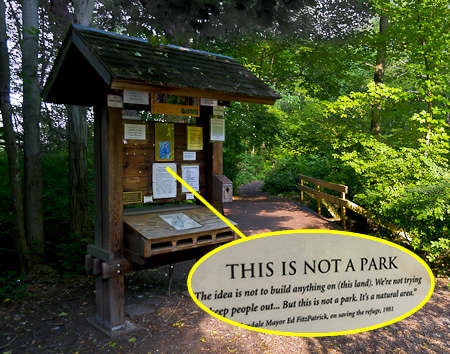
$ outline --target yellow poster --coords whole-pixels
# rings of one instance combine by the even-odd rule
[[[155,123],[155,140],[156,144],[155,149],[155,157],[156,161],[174,161],[175,144],[174,143],[174,123]]]
[[[169,95],[167,94],[151,93],[151,112],[155,114],[178,115],[185,116],[200,117],[200,106],[199,99],[191,97]]]
[[[203,129],[202,127],[192,126],[187,126],[187,150],[202,150],[203,148]]]

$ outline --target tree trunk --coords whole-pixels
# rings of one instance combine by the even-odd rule
[[[70,228],[71,232],[77,234],[79,239],[87,240],[90,243],[92,239],[89,207],[88,186],[87,157],[87,136],[86,107],[68,105],[68,128],[69,150],[69,167],[70,209],[71,217]],[[86,26],[90,26],[92,21],[94,0],[77,0],[75,4],[74,23]]]
[[[376,85],[384,83],[385,64],[386,46],[386,41],[383,40],[378,46],[375,70],[374,81]],[[375,136],[379,136],[381,132],[381,120],[380,116],[382,107],[381,102],[373,106],[373,114],[371,122],[371,133]],[[388,26],[389,18],[388,14],[380,17],[380,36],[382,36],[386,33]]]
[[[38,13],[38,0],[28,0],[23,2],[22,10],[23,26],[22,58],[23,74],[23,110],[24,144],[25,206],[25,227],[27,239],[34,265],[43,264],[45,250],[43,226],[42,183],[41,150],[39,120],[40,120],[40,101],[38,81],[38,38],[39,34]]]
[[[0,3],[0,108],[2,115],[8,162],[13,206],[15,233],[15,242],[20,261],[21,270],[23,274],[27,274],[30,270],[32,266],[32,262],[28,252],[24,221],[24,217],[23,198],[21,180],[21,173],[18,158],[18,154],[15,134],[12,120],[10,100],[10,83],[9,56],[7,46],[7,41],[5,15],[5,5],[3,0]]]
[[[424,60],[426,75],[426,82],[430,82],[431,79],[430,74],[431,69],[428,57],[429,55],[427,48],[427,42],[426,38],[423,34],[422,18],[420,10],[418,8],[417,19],[418,25],[421,36],[421,40],[422,50]],[[426,126],[427,132],[425,138],[425,144],[426,146],[430,145],[431,140],[432,128],[431,122],[433,118],[433,112],[432,93],[430,89],[430,86],[426,84],[426,94],[427,98],[425,99],[427,108],[427,112],[429,116],[426,122]],[[418,5],[421,5],[420,1],[418,1]]]
[[[79,240],[83,239],[92,242],[88,189],[87,158],[87,125],[85,117],[86,111],[85,107],[71,105],[67,107],[68,111],[68,129],[69,151],[69,179],[70,201],[70,213],[71,217],[70,226],[70,231],[77,234]]]
[[[75,4],[75,14],[74,23],[85,26],[91,26],[92,22],[94,5],[95,1],[96,0],[77,0]]]

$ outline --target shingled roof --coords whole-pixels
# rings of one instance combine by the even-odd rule
[[[155,46],[142,39],[126,36],[78,25],[72,25],[67,34],[46,84],[42,96],[46,102],[86,105],[94,105],[94,94],[101,88],[137,90],[195,97],[211,98],[229,101],[237,101],[267,104],[272,104],[281,96],[234,59],[230,57],[176,46]]]

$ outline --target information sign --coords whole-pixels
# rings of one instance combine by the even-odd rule
[[[113,108],[122,108],[123,106],[122,97],[117,95],[107,95],[107,106]]]
[[[201,98],[201,103],[199,103],[203,106],[217,106],[218,102],[217,99]]]
[[[188,125],[187,128],[187,150],[202,150],[203,148],[203,127],[194,126]]]
[[[225,141],[225,120],[220,118],[211,118],[210,121],[210,140],[213,141]]]
[[[187,182],[189,186],[191,186],[194,191],[199,191],[199,165],[182,165],[182,179]],[[183,184],[182,186],[182,192],[184,193],[188,192],[188,190]]]
[[[123,102],[126,103],[134,104],[147,105],[149,104],[149,92],[124,90],[123,93]]]
[[[128,204],[141,203],[142,201],[142,192],[140,191],[134,191],[132,192],[124,192],[123,195],[123,204]]]
[[[124,124],[124,139],[137,140],[146,140],[146,126],[141,124]]]
[[[161,218],[166,222],[177,230],[184,230],[188,229],[201,227],[201,225],[186,215],[182,213],[173,213],[175,214],[171,214],[159,215],[160,219]]]
[[[155,114],[176,115],[187,116],[200,117],[200,110],[199,99],[191,97],[169,95],[165,94],[155,93],[151,93],[151,112]]]
[[[154,163],[152,168],[153,182],[153,199],[172,198],[176,197],[177,185],[176,179],[171,176],[169,172],[165,169],[169,166],[172,170],[176,170],[176,163]]]

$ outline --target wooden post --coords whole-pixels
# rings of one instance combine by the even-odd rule
[[[346,230],[346,207],[342,206],[341,206],[341,223],[344,230]],[[341,197],[344,201],[345,199],[345,192],[342,192],[341,195]]]
[[[213,161],[213,175],[222,175],[223,173],[223,142],[214,142],[213,145],[213,153],[212,157]]]
[[[301,204],[304,204],[304,199],[303,190],[301,190]],[[301,179],[301,184],[303,187],[303,179]]]
[[[217,210],[223,214],[223,207],[222,200],[214,200],[213,176],[223,174],[223,142],[210,142],[210,115],[212,115],[212,107],[206,106],[201,106],[201,117],[198,118],[198,122],[203,126],[203,135],[206,164],[205,162],[206,194],[205,199],[213,205]]]
[[[214,142],[213,144],[212,165],[213,169],[212,174],[212,176],[223,175],[223,142]],[[221,198],[215,200],[213,196],[212,204],[219,212],[223,214],[223,203]]]
[[[103,250],[105,255],[103,261],[111,262],[115,260],[123,259],[123,207],[122,168],[122,110],[118,108],[108,108],[106,93],[99,98],[94,108],[94,140],[95,154],[94,158],[95,166],[95,246]],[[124,308],[124,291],[123,274],[105,280],[100,273],[96,278],[95,284],[96,288],[96,311],[95,320],[109,331],[114,331],[125,327]]]
[[[321,215],[321,199],[318,195],[317,197],[317,202],[318,214]],[[317,191],[321,192],[320,191],[320,187],[321,186],[317,185]]]

